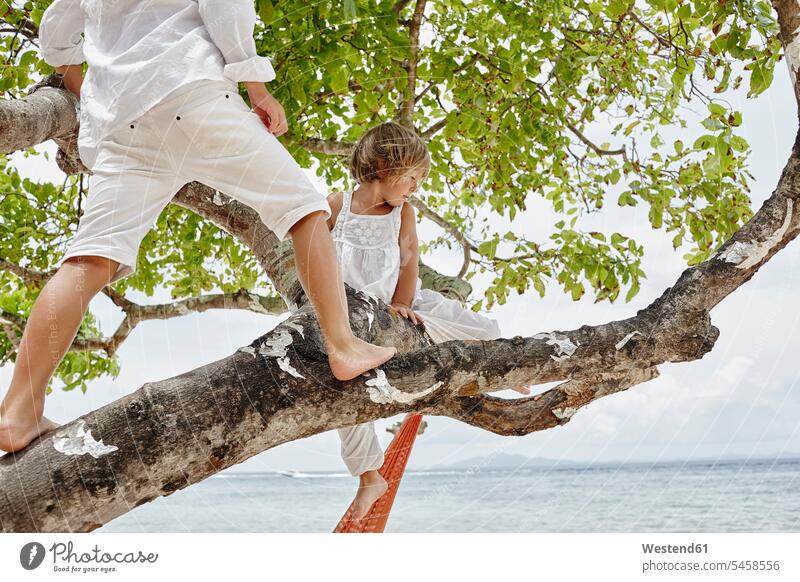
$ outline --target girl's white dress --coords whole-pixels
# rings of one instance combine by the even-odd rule
[[[345,192],[342,208],[338,215],[332,234],[344,281],[353,288],[374,294],[387,304],[391,303],[399,277],[400,265],[399,237],[402,206],[394,207],[390,213],[383,215],[364,215],[351,213],[352,192]],[[421,281],[417,278],[417,285],[411,308],[424,319],[424,327],[435,343],[451,340],[467,339],[488,340],[500,337],[500,330],[496,321],[463,307],[458,301],[447,298],[435,291],[421,288]],[[374,430],[374,422],[370,422],[338,429],[342,442],[341,451],[344,461],[352,475],[357,476],[369,470],[377,470],[383,465],[383,453]]]

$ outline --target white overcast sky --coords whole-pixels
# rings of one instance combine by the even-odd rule
[[[418,469],[496,453],[517,454],[578,461],[663,460],[740,455],[800,455],[800,398],[796,384],[796,360],[800,347],[800,328],[796,297],[800,244],[792,242],[747,283],[712,312],[712,321],[722,331],[714,350],[698,362],[661,365],[659,379],[603,399],[581,410],[566,426],[521,437],[500,437],[447,418],[428,417],[429,429],[418,440],[408,468]],[[46,414],[60,424],[141,388],[142,384],[170,377],[226,356],[276,325],[282,319],[248,312],[217,310],[170,320],[140,323],[118,351],[122,370],[118,378],[92,381],[86,394],[56,390],[47,398]],[[579,224],[584,230],[619,231],[645,244],[644,268],[648,275],[638,296],[630,304],[593,304],[591,293],[575,303],[552,284],[543,300],[534,292],[511,296],[507,304],[493,308],[505,337],[568,329],[628,317],[660,295],[683,271],[682,250],[672,251],[671,235],[649,229],[645,208],[618,208],[610,196],[602,212]],[[754,211],[770,195],[789,154],[797,126],[796,108],[785,66],[780,63],[772,87],[756,100],[746,100],[742,91],[728,98],[733,108],[743,112],[744,122],[740,132],[753,148],[750,171],[756,177],[752,193]],[[264,452],[229,470],[344,470],[335,430]],[[555,218],[545,202],[535,199],[514,227],[531,238],[544,240]],[[11,159],[22,175],[35,180],[59,183],[64,179],[56,164],[43,158],[27,159],[17,152]],[[105,334],[111,334],[122,317],[120,311],[101,293],[91,304]],[[442,251],[424,260],[445,274],[457,272],[461,253]],[[134,293],[132,299],[144,303],[170,301],[168,290],[160,290],[153,298]],[[392,436],[384,430],[401,416],[375,422],[385,448]],[[686,118],[705,118],[705,106],[695,101],[685,111]],[[12,365],[0,367],[0,386],[9,386]],[[438,235],[435,225],[420,224],[421,239]],[[666,144],[679,137],[690,143],[678,128],[664,132]],[[51,141],[40,147],[54,158],[55,146]],[[475,279],[480,293],[487,280]],[[324,193],[326,187],[309,172]]]

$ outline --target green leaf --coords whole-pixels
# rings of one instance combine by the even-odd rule
[[[273,3],[269,0],[258,0],[257,5],[258,5],[257,10],[259,17],[264,24],[269,26],[272,22],[274,11]]]
[[[733,135],[730,139],[730,145],[735,151],[744,152],[749,148],[749,144],[746,140],[739,136]]]
[[[752,68],[750,79],[750,88],[748,93],[748,97],[754,96],[759,94],[766,90],[772,83],[774,72],[773,67],[765,62],[761,61],[757,61]]]
[[[348,21],[352,21],[356,19],[357,13],[356,5],[355,0],[344,0],[344,18]]]
[[[727,109],[721,105],[716,103],[709,103],[707,107],[708,107],[709,112],[715,115],[721,116],[727,114]]]

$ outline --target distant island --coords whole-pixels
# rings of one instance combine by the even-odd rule
[[[529,457],[524,455],[499,453],[500,454],[469,458],[452,464],[430,466],[420,470],[430,471],[435,470],[501,469],[534,468],[576,467],[586,465],[579,462],[538,457]]]
[[[419,468],[408,469],[413,471],[473,470],[477,471],[489,469],[548,469],[599,466],[671,464],[677,463],[696,464],[745,461],[752,462],[761,462],[773,460],[800,460],[800,453],[785,453],[779,456],[752,456],[740,454],[735,454],[718,457],[701,457],[690,459],[631,460],[612,460],[580,461],[527,456],[523,455],[499,453],[495,455],[487,455],[479,457],[473,457],[450,464],[440,464]]]

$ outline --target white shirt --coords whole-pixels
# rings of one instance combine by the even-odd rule
[[[234,86],[241,81],[270,81],[276,77],[269,59],[257,55],[253,35],[256,17],[253,0],[54,0],[43,14],[39,29],[41,58],[52,67],[87,62],[88,70],[81,89],[78,147],[82,162],[91,170],[96,158],[96,147],[103,137],[121,125],[132,122],[178,88],[198,79],[228,80]]]

